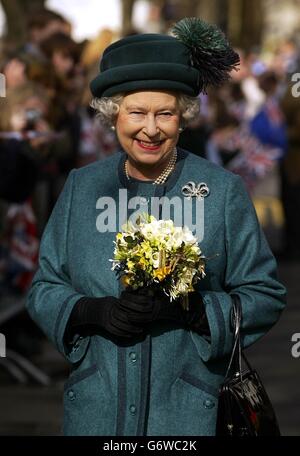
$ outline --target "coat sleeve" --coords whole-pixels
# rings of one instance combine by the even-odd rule
[[[67,322],[74,305],[83,295],[77,291],[69,276],[67,243],[70,217],[72,206],[72,196],[73,182],[75,169],[69,175],[64,187],[58,199],[42,236],[39,255],[39,267],[33,279],[27,298],[26,307],[31,317],[68,361],[72,363],[78,362],[84,355],[89,343],[89,337],[83,337],[75,334],[71,341],[64,341],[64,335]]]
[[[255,209],[242,180],[239,176],[235,175],[228,185],[225,202],[225,248],[227,257],[226,268],[224,272],[224,283],[221,291],[201,291],[212,336],[208,339],[194,332],[190,332],[199,353],[203,360],[207,361],[230,354],[232,349],[233,335],[230,324],[232,300],[230,294],[238,294],[241,300],[242,312],[241,338],[243,347],[249,346],[265,334],[278,320],[286,302],[286,289],[277,279],[277,265],[258,220]]]

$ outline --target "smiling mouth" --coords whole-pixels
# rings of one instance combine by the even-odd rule
[[[150,149],[155,149],[159,148],[164,141],[163,140],[159,141],[152,142],[142,141],[138,139],[135,140],[139,143],[138,144],[143,148]]]

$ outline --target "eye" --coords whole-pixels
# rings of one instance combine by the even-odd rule
[[[158,114],[159,116],[164,118],[168,118],[172,116],[172,114],[173,113],[169,112],[165,111],[167,112],[162,112]]]
[[[129,118],[133,120],[131,121],[141,121],[144,117],[144,113],[140,111],[130,111],[129,114]]]

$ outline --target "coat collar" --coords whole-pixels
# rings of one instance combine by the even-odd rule
[[[156,189],[163,189],[163,193],[170,191],[176,184],[180,176],[186,159],[189,153],[183,149],[177,148],[177,160],[174,171],[171,174],[168,179],[165,183],[160,185],[158,184],[155,185]],[[119,160],[118,169],[118,174],[120,182],[123,188],[127,188],[133,191],[136,189],[137,190],[139,185],[153,185],[149,182],[142,183],[141,181],[135,180],[129,181],[126,176],[125,171],[125,162],[127,158],[127,154],[123,151],[121,151],[121,155]],[[161,191],[158,192],[161,193]]]

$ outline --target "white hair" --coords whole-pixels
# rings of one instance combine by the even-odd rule
[[[95,109],[97,113],[96,116],[100,118],[101,122],[108,126],[114,125],[121,104],[125,95],[124,93],[120,93],[109,97],[93,98],[90,104],[91,107]],[[176,96],[181,115],[181,126],[184,127],[197,118],[200,110],[200,101],[199,97],[194,97],[187,95],[183,93],[178,93]]]

